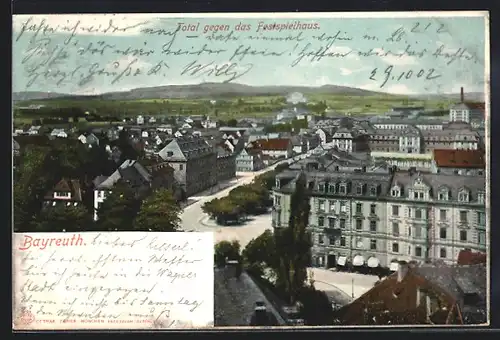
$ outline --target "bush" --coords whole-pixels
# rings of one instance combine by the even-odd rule
[[[236,260],[240,261],[240,246],[239,242],[235,240],[231,242],[227,241],[220,241],[215,245],[215,249],[214,260],[217,267],[221,267],[225,266],[226,260]]]

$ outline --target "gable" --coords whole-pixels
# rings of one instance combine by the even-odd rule
[[[158,154],[162,159],[167,160],[178,160],[187,161],[187,160],[180,147],[177,141],[177,140],[174,139],[169,143],[161,150],[160,150]]]

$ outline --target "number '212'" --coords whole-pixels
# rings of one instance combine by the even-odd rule
[[[417,72],[410,70],[403,72],[398,76],[393,75],[394,66],[390,65],[385,69],[383,73],[385,77],[379,88],[383,88],[388,81],[391,80],[399,81],[403,79],[410,79],[413,77],[419,78],[426,77],[423,79],[429,80],[433,80],[442,76],[437,74],[434,68],[430,68],[427,70],[421,69]],[[375,77],[377,73],[377,68],[372,70],[369,80],[377,80]]]

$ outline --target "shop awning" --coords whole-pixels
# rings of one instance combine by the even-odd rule
[[[380,262],[378,258],[374,257],[370,257],[367,262],[368,267],[373,268],[375,268],[379,266],[380,264]]]
[[[363,266],[365,262],[365,260],[363,256],[359,255],[358,255],[353,258],[353,263],[352,261],[353,266]]]
[[[340,266],[345,266],[347,259],[348,258],[344,256],[340,256],[337,261],[337,264]]]
[[[397,262],[391,262],[389,270],[390,269],[392,271],[397,271],[399,266],[399,263]]]

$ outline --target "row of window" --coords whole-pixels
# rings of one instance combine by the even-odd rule
[[[371,239],[369,249],[373,251],[379,250],[378,241],[374,239]],[[424,248],[420,246],[416,246],[414,249],[414,256],[418,257],[422,257]],[[391,246],[392,253],[400,254],[400,243],[394,242]],[[440,247],[440,258],[447,258],[447,251],[448,251],[446,247]],[[346,247],[346,237],[340,237],[339,243],[341,247]],[[323,235],[319,235],[318,242],[320,245],[324,244],[324,240]],[[329,238],[330,245],[335,245],[335,240],[334,236]],[[412,247],[408,246],[408,255],[411,255],[411,248]],[[363,244],[360,241],[359,244]],[[357,247],[360,248],[362,247]]]

